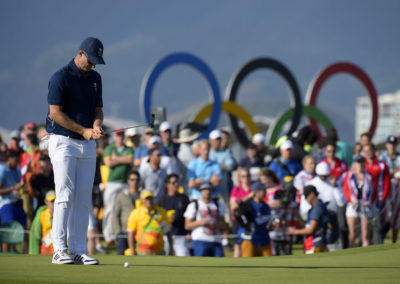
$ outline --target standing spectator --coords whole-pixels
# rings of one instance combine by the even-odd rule
[[[365,145],[373,143],[372,142],[372,136],[369,132],[365,132],[360,135],[360,141],[359,141],[362,147]]]
[[[265,166],[264,162],[257,153],[257,146],[252,143],[247,146],[246,153],[246,157],[243,158],[239,163],[239,167],[245,168],[249,169],[251,175],[251,179],[252,181],[256,181],[258,179],[258,175],[261,170],[261,168]]]
[[[292,153],[293,145],[292,141],[286,140],[281,143],[280,148],[280,152],[281,156],[273,160],[270,165],[269,168],[274,171],[277,176],[283,184],[285,181],[285,177],[288,176],[295,177],[297,173],[301,171],[301,166],[299,162],[291,158]]]
[[[198,157],[193,153],[192,149],[192,145],[194,141],[194,140],[198,138],[199,134],[195,132],[192,132],[192,130],[188,128],[184,128],[186,129],[182,129],[179,133],[179,139],[177,140],[180,145],[177,157],[186,167],[192,161]]]
[[[129,251],[128,255],[160,255],[164,253],[163,248],[164,245],[163,236],[167,234],[170,247],[172,247],[172,239],[169,230],[170,223],[165,211],[164,208],[157,206],[154,202],[154,195],[149,189],[142,190],[140,195],[141,199],[141,204],[130,213],[127,226],[128,236]]]
[[[141,176],[141,184],[142,188],[148,189],[152,192],[154,196],[154,200],[156,204],[159,204],[165,194],[165,180],[167,175],[167,171],[160,167],[162,154],[160,148],[151,148],[148,153],[149,159],[149,166],[145,167],[141,167],[139,172]]]
[[[33,175],[32,179],[32,183],[33,193],[37,200],[38,201],[37,208],[44,205],[45,197],[48,191],[54,190],[55,186],[54,181],[54,175],[52,165],[49,156],[43,155],[39,159],[40,173],[36,175]]]
[[[224,220],[225,209],[222,203],[216,199],[212,199],[213,186],[211,182],[203,181],[199,187],[201,194],[201,198],[189,204],[184,214],[185,220],[185,229],[193,231],[191,233],[192,244],[194,252],[194,256],[198,256],[223,257],[224,255],[220,236],[222,231],[228,229],[228,227]]]
[[[245,202],[253,198],[254,194],[250,187],[251,185],[251,178],[250,173],[248,168],[238,168],[239,185],[235,186],[232,190],[230,196],[230,206],[232,217],[232,232],[237,235],[240,229],[239,225],[233,213],[235,210],[239,208],[239,202]],[[238,235],[238,239],[235,239],[234,250],[234,257],[241,257],[241,246],[242,238]]]
[[[358,156],[361,155],[362,146],[360,146],[362,145],[358,142],[354,144],[353,147],[353,159]]]
[[[315,174],[315,159],[313,156],[307,155],[303,158],[302,165],[303,163],[303,170],[298,173],[295,177],[293,183],[294,186],[297,190],[297,201],[300,205],[299,211],[304,213],[300,216],[304,221],[307,219],[307,215],[309,207],[306,210],[300,207],[305,205],[303,204],[307,204],[305,201],[305,196],[304,198],[303,190],[306,184],[307,184],[314,178]]]
[[[337,158],[336,157],[336,144],[332,142],[328,142],[325,147],[325,153],[326,157],[321,161],[328,164],[330,168],[330,175],[333,175],[337,180],[346,170],[347,172],[347,164],[343,161]]]
[[[172,224],[171,229],[173,247],[170,247],[166,241],[166,237],[164,237],[166,255],[185,256],[190,256],[189,251],[187,243],[187,235],[188,233],[185,229],[185,221],[184,214],[189,203],[189,199],[186,195],[178,193],[179,183],[179,179],[178,175],[174,174],[169,174],[165,181],[166,193],[161,200],[160,205],[166,210],[170,223]]]
[[[226,151],[222,150],[221,145],[221,138],[222,134],[220,130],[214,130],[209,134],[211,148],[209,154],[209,159],[218,163],[220,166],[222,173],[222,178],[219,186],[220,190],[219,194],[222,198],[225,207],[229,209],[229,185],[228,181],[229,181],[230,172],[234,170],[236,166],[236,163],[230,151]],[[229,212],[226,213],[229,214]]]
[[[350,170],[345,173],[343,180],[343,192],[347,202],[346,214],[349,231],[349,246],[354,247],[357,234],[356,228],[361,222],[361,228],[362,246],[369,246],[369,240],[368,236],[369,232],[369,223],[372,216],[371,206],[372,184],[372,179],[365,169],[365,160],[361,155],[354,160],[351,170]]]
[[[114,133],[114,143],[110,145],[105,149],[104,156],[104,164],[110,168],[107,183],[103,198],[104,202],[103,231],[104,237],[108,245],[112,244],[116,238],[112,231],[112,210],[116,196],[127,186],[126,181],[132,164],[133,154],[133,149],[124,145],[123,143],[124,139],[124,130],[119,130]]]
[[[363,155],[366,160],[366,171],[370,174],[372,178],[373,192],[371,198],[371,202],[377,211],[375,215],[376,217],[376,225],[373,230],[374,234],[374,244],[382,244],[385,236],[387,232],[390,228],[390,224],[388,218],[388,205],[387,201],[389,200],[391,183],[390,178],[390,174],[388,166],[382,161],[377,159],[375,152],[375,146],[372,144],[365,144],[362,148]]]
[[[318,192],[315,186],[311,185],[307,185],[304,189],[304,194],[307,201],[312,207],[308,213],[307,224],[305,228],[301,229],[297,229],[294,227],[288,227],[288,235],[302,235],[306,236],[304,243],[304,250],[306,254],[311,254],[315,253],[324,252],[326,249],[327,239],[326,241],[327,221],[327,209],[323,202],[318,197]]]
[[[396,150],[398,143],[398,139],[394,135],[390,135],[389,137],[388,135],[385,145],[386,151],[383,151],[379,157],[379,160],[381,160],[385,162],[388,167],[390,172],[390,176],[392,177],[396,174],[395,173],[400,171],[400,153],[396,151]]]
[[[132,148],[136,153],[136,149],[139,147],[140,143],[141,135],[137,128],[130,128],[125,131],[126,138],[125,145]]]
[[[256,133],[252,138],[252,142],[255,146],[256,144],[257,152],[257,156],[261,161],[265,161],[265,158],[267,154],[268,150],[266,146],[265,145],[265,137],[264,135],[260,133]]]
[[[340,232],[343,228],[339,228],[339,221],[337,216],[339,208],[345,207],[345,199],[342,192],[339,188],[335,177],[330,175],[330,169],[328,164],[324,162],[320,162],[316,168],[316,172],[317,176],[312,180],[310,181],[309,185],[313,185],[317,190],[319,194],[319,198],[324,202],[327,208],[327,212],[332,220],[332,224],[336,224],[335,228],[330,228],[331,230],[327,232],[329,236],[328,241],[328,245],[329,251],[337,250],[342,248],[342,245],[339,240]],[[306,209],[307,207],[304,203],[301,208]],[[304,215],[304,212],[300,212],[301,215]]]
[[[25,226],[27,222],[27,218],[26,214],[23,209],[21,197],[19,193],[20,190],[23,189],[24,184],[21,181],[21,172],[18,166],[19,164],[19,153],[15,151],[10,151],[7,163],[5,166],[0,166],[0,210],[1,224],[4,224],[10,221],[18,221],[21,225]],[[2,251],[7,253],[8,249],[8,244],[2,243]]]
[[[134,158],[134,167],[138,168],[141,165],[142,159],[148,155],[148,151],[151,147],[150,146],[150,139],[154,134],[154,129],[149,127],[148,126],[145,130],[144,139],[143,144],[139,146],[135,149]]]
[[[269,206],[263,201],[265,197],[266,193],[265,189],[265,185],[260,182],[256,182],[251,185],[251,189],[254,193],[253,198],[248,201],[252,219],[253,226],[249,236],[242,235],[243,239],[241,246],[242,257],[271,256],[270,239],[268,230],[267,225],[271,218],[271,211]]]
[[[165,121],[160,124],[159,130],[160,136],[162,140],[162,146],[167,150],[168,154],[168,156],[173,157],[177,157],[178,152],[179,148],[179,144],[173,142],[172,137],[172,126],[170,122],[166,121]]]
[[[54,190],[51,190],[46,193],[44,200],[44,205],[39,208],[35,217],[32,223],[29,238],[29,254],[54,254],[54,249],[52,243],[51,233],[52,227],[52,221],[54,210],[54,201],[56,197]]]
[[[189,163],[187,175],[188,185],[190,189],[190,199],[199,199],[202,195],[199,190],[200,186],[203,182],[208,181],[212,184],[214,189],[213,196],[218,196],[219,192],[219,188],[222,177],[222,172],[220,167],[218,163],[213,161],[209,160],[209,156],[210,146],[207,140],[201,140],[199,147],[200,156],[196,159]]]
[[[126,230],[127,226],[128,219],[130,214],[135,208],[136,204],[136,200],[140,200],[140,176],[139,172],[135,171],[130,171],[128,178],[128,183],[129,187],[125,189],[117,195],[113,208],[112,217],[112,225],[114,234],[117,236],[117,253],[120,255],[124,255],[124,251],[128,248],[128,244],[127,240],[128,234]]]

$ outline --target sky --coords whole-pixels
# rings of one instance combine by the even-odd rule
[[[47,112],[47,88],[49,79],[54,72],[68,63],[76,54],[80,44],[87,36],[97,37],[103,41],[105,65],[95,67],[102,76],[104,109],[105,115],[141,121],[139,101],[140,88],[145,75],[151,67],[164,57],[175,52],[187,52],[199,57],[211,68],[218,81],[220,90],[223,95],[231,77],[240,66],[257,57],[270,57],[280,61],[293,73],[299,86],[303,101],[309,84],[315,75],[330,64],[339,61],[348,61],[361,67],[371,78],[379,94],[392,93],[400,89],[400,39],[398,30],[400,26],[400,1],[393,0],[311,1],[224,0],[180,1],[90,1],[0,0],[0,33],[1,41],[0,66],[0,127],[14,130],[28,121],[43,122]],[[175,123],[179,120],[190,120],[200,107],[210,101],[206,82],[194,69],[184,65],[177,65],[166,70],[157,80],[152,97],[152,106],[163,106],[167,108],[167,118]],[[262,115],[274,118],[290,107],[289,89],[278,75],[269,70],[263,69],[251,73],[240,87],[237,101],[252,115]],[[322,89],[318,101],[318,108],[327,113],[344,139],[354,142],[354,112],[356,97],[367,95],[363,85],[351,76],[339,74],[328,80]],[[221,126],[226,122],[222,115]]]

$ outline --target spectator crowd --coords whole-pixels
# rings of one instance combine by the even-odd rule
[[[97,142],[96,176],[94,180],[90,215],[82,218],[89,218],[87,241],[89,254],[107,253],[107,249],[116,247],[118,254],[129,255],[224,256],[227,250],[233,250],[234,257],[247,257],[291,254],[293,244],[303,244],[304,253],[308,254],[383,243],[388,231],[392,229],[392,241],[396,243],[400,220],[400,155],[397,151],[398,138],[392,135],[387,138],[385,149],[378,150],[372,142],[370,133],[363,133],[355,146],[340,140],[335,129],[327,129],[324,137],[319,137],[307,125],[290,137],[283,136],[275,145],[266,146],[264,135],[259,133],[253,136],[242,157],[234,157],[230,148],[231,138],[229,131],[221,129],[212,131],[207,140],[197,140],[199,133],[189,125],[174,135],[172,124],[165,120],[155,129],[146,127],[143,136],[136,129],[118,130]],[[29,121],[18,131],[14,131],[10,141],[4,141],[0,138],[0,231],[17,222],[30,233],[25,238],[25,254],[53,254],[51,233],[54,200],[55,200],[53,167],[47,151],[47,134],[42,126]],[[5,242],[0,245],[3,252],[15,251],[16,247]]]

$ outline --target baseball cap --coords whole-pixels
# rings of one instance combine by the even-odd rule
[[[293,149],[293,145],[292,141],[288,140],[285,140],[285,142],[284,140],[280,146],[281,151],[282,150]]]
[[[145,134],[154,134],[154,129],[150,127],[147,127],[145,130]]]
[[[165,121],[161,123],[159,129],[161,132],[165,132],[165,131],[173,129],[172,128],[172,126],[170,122],[166,121]]]
[[[56,195],[54,190],[51,190],[47,192],[45,196],[45,201],[47,201],[51,202],[55,200],[56,199]]]
[[[141,135],[141,134],[137,128],[130,128],[126,130],[125,133],[128,137],[129,136]]]
[[[149,198],[150,197],[154,197],[154,194],[148,189],[143,189],[140,194],[140,198],[143,199]]]
[[[260,133],[257,133],[253,136],[252,141],[255,144],[260,143],[264,143],[265,141],[265,137],[264,135]]]
[[[26,129],[30,129],[35,130],[37,128],[35,123],[33,122],[29,122],[25,124],[24,128]]]
[[[155,143],[163,144],[162,143],[162,141],[160,137],[158,136],[152,136],[149,141],[150,146],[151,145]]]
[[[214,188],[212,184],[210,183],[212,182],[206,181],[202,183],[199,188],[200,191],[205,189],[209,189],[213,190]]]
[[[266,187],[263,183],[259,182],[253,182],[255,183],[251,184],[251,187],[250,187],[252,191],[263,190],[267,189],[266,188]]]
[[[217,130],[213,130],[209,135],[209,139],[213,140],[221,138],[222,134],[220,130],[216,129]]]
[[[125,133],[123,129],[121,127],[117,129],[117,130],[113,133],[117,135],[124,134]]]
[[[102,43],[99,39],[91,37],[88,37],[81,43],[80,48],[82,50],[87,54],[89,61],[93,63],[94,64],[105,64],[105,62],[103,58],[103,54],[104,48]]]
[[[326,176],[330,175],[330,169],[329,165],[325,162],[320,162],[316,167],[316,173],[317,175]]]
[[[396,136],[392,135],[390,135],[387,137],[387,141],[385,142],[393,144],[397,144],[398,140]]]

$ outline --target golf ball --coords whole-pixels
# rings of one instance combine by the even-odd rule
[[[124,265],[125,268],[128,268],[130,266],[129,262],[125,262]]]

